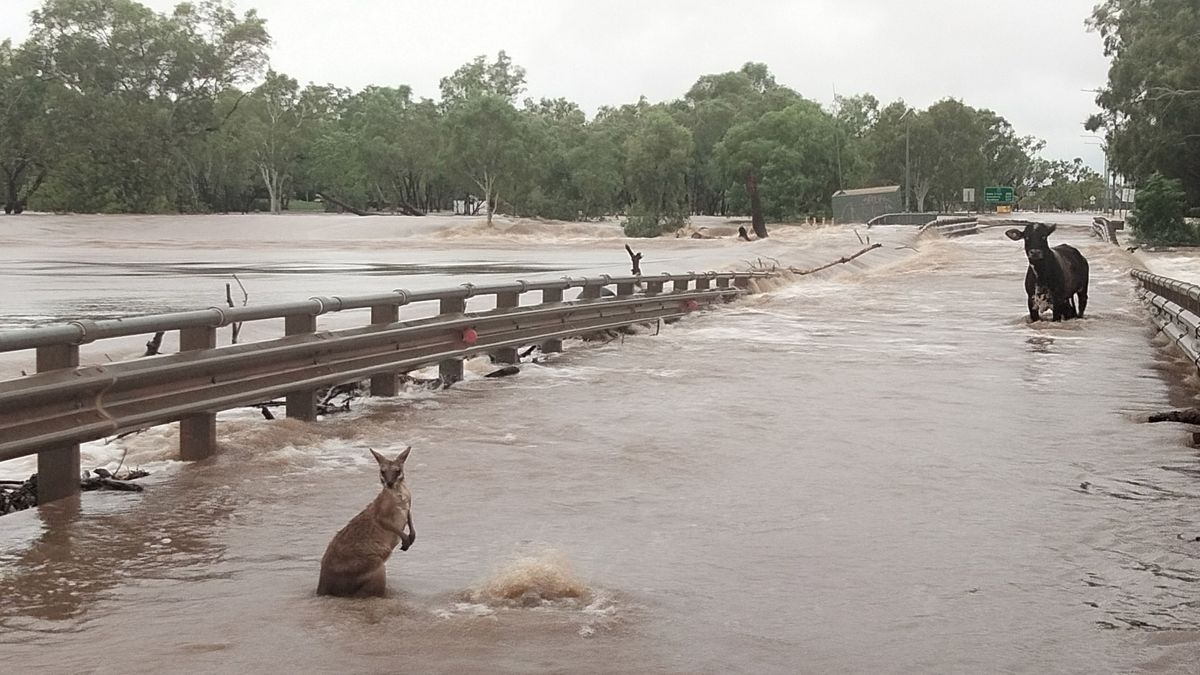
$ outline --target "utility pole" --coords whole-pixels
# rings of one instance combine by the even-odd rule
[[[1115,215],[1115,209],[1112,204],[1113,200],[1113,190],[1110,184],[1110,179],[1108,165],[1108,144],[1106,138],[1093,134],[1082,134],[1081,137],[1088,138],[1096,138],[1103,142],[1097,142],[1087,141],[1086,144],[1096,145],[1101,147],[1104,154],[1104,193],[1102,207],[1103,212]]]
[[[910,194],[911,190],[910,173],[910,139],[911,119],[906,124],[905,170],[904,203],[905,212],[910,212]],[[900,121],[904,121],[909,115],[914,110],[910,108],[901,116]]]

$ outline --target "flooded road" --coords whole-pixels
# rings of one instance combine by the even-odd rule
[[[604,672],[698,673],[892,672],[1195,672],[1200,645],[1200,463],[1180,427],[1139,424],[1143,412],[1193,402],[1194,382],[1158,345],[1127,277],[1135,258],[1089,239],[1084,229],[1062,229],[1054,238],[1078,245],[1093,266],[1088,319],[1061,324],[1025,322],[1022,250],[995,228],[965,239],[915,241],[904,230],[872,231],[886,246],[843,268],[774,285],[766,292],[647,334],[604,345],[569,344],[567,353],[499,381],[474,377],[445,392],[412,391],[312,425],[233,412],[221,417],[221,454],[198,464],[171,463],[175,432],[158,429],[125,441],[130,459],[157,468],[143,495],[86,494],[80,507],[57,505],[0,519],[0,654],[23,670],[119,672]],[[365,602],[314,596],[319,557],[329,539],[379,488],[368,447],[388,451],[414,445],[407,467],[419,540],[387,564],[392,597]],[[785,231],[760,244],[658,241],[646,245],[666,268],[768,256],[805,268],[858,250],[852,230]],[[621,272],[619,242],[555,242],[555,255],[519,256],[524,244],[490,242],[467,258]],[[96,461],[111,460],[112,449],[92,448]]]

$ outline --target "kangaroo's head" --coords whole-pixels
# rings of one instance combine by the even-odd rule
[[[372,449],[370,451],[377,461],[379,465],[381,482],[386,488],[391,489],[399,484],[403,483],[405,477],[404,470],[404,464],[411,450],[411,446],[407,446],[405,450],[398,455],[393,460],[389,460]]]

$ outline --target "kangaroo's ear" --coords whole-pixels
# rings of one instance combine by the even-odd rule
[[[1024,232],[1021,230],[1015,229],[1010,229],[1005,232],[1005,235],[1009,238],[1015,241],[1020,240],[1024,238]]]
[[[386,459],[381,455],[372,449],[369,449],[371,453],[381,467],[388,463]]]
[[[407,446],[405,450],[398,455],[394,461],[397,463],[401,463],[405,462],[411,450],[411,446]]]

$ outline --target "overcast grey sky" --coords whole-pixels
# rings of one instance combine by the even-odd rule
[[[1107,67],[1098,35],[1086,32],[1084,21],[1098,0],[743,0],[737,3],[708,0],[423,0],[235,0],[239,11],[255,7],[267,21],[274,43],[271,53],[273,67],[300,80],[349,86],[411,84],[418,96],[437,98],[439,79],[476,55],[504,50],[527,71],[529,97],[567,97],[592,114],[599,105],[633,102],[642,94],[653,102],[680,97],[700,75],[736,69],[748,60],[767,63],[779,82],[828,105],[834,94],[872,93],[884,103],[900,98],[921,108],[949,95],[1003,114],[1019,131],[1048,141],[1044,155],[1052,159],[1081,157],[1099,171],[1104,154],[1083,135],[1082,122],[1095,110],[1093,89],[1105,83]],[[28,34],[28,15],[42,0],[0,0],[0,36],[20,41]],[[167,11],[177,0],[140,0],[151,8]]]

